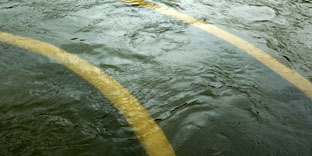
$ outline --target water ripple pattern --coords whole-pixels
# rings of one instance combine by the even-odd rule
[[[167,16],[136,5],[113,0],[61,0],[57,1],[37,0],[1,0],[0,5],[0,31],[24,36],[48,42],[87,60],[113,77],[131,92],[149,112],[162,129],[178,156],[235,155],[299,155],[308,156],[312,155],[312,102],[294,86],[248,55],[229,44],[199,29]],[[54,61],[1,43],[0,48],[0,155],[102,155],[146,155],[125,119],[94,88]],[[312,20],[312,6],[310,1],[302,0],[248,0],[149,0],[161,6],[171,8],[211,24],[216,25],[244,39],[263,50],[283,64],[312,81],[312,46]]]

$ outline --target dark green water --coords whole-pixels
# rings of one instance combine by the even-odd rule
[[[205,32],[176,20],[144,8],[135,6],[118,1],[85,0],[0,0],[0,31],[40,40],[55,45],[87,60],[115,78],[136,97],[155,119],[173,146],[178,156],[237,155],[302,155],[307,156],[312,155],[312,102],[296,88],[260,63],[243,52],[223,41]],[[78,76],[55,61],[28,51],[0,43],[0,155],[146,155],[139,142],[123,117],[97,90]],[[264,50],[284,64],[312,81],[312,5],[311,1],[271,0],[230,0],[213,1],[207,0],[192,0],[182,1],[156,0],[151,2],[174,9],[225,29],[245,39]]]

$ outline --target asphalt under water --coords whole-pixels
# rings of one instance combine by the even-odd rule
[[[114,0],[106,1],[92,0],[88,1],[66,0],[55,1],[41,0],[1,0],[0,5],[0,31],[32,38],[53,44],[89,61],[113,77],[132,93],[150,113],[163,130],[178,156],[204,155],[312,155],[312,102],[301,92],[268,68],[235,47],[203,31],[166,16],[141,7]],[[23,49],[0,43],[0,155],[147,155],[126,121],[118,111],[93,87],[81,78],[55,61]],[[312,81],[312,46],[312,6],[310,1],[270,0],[246,1],[230,0],[213,1],[203,0],[192,0],[180,1],[156,0],[151,2],[166,6],[223,28],[245,39],[264,50],[284,64]]]

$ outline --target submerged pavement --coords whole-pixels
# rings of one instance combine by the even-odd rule
[[[114,78],[132,93],[148,111],[162,129],[177,155],[311,155],[312,104],[310,99],[294,86],[265,66],[239,49],[220,39],[199,29],[172,18],[142,7],[118,1],[44,1],[0,1],[0,31],[40,40],[57,46],[92,63]],[[146,153],[126,120],[98,90],[56,61],[1,42],[0,47],[0,99],[0,153],[4,155],[33,154],[71,155],[75,154],[102,155],[146,155]],[[264,0],[245,3],[234,1],[152,1],[159,5],[168,7],[218,26],[243,38],[266,52],[291,69],[311,80],[311,40],[311,3],[307,2],[278,1],[274,2]]]

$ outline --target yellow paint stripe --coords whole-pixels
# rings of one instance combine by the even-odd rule
[[[54,59],[58,61],[79,75],[102,92],[105,96],[123,115],[127,120],[130,125],[134,130],[136,135],[140,141],[148,155],[153,156],[174,156],[175,154],[172,147],[165,136],[163,132],[154,121],[147,111],[138,101],[135,97],[134,97],[114,79],[106,74],[100,69],[91,64],[84,60],[61,49],[49,44],[40,41],[27,38],[21,37],[6,33],[0,32],[0,42],[12,45],[35,52],[49,57]]]
[[[203,21],[194,18],[171,9],[159,6],[153,3],[148,2],[141,0],[120,0],[122,1],[145,7],[166,15],[175,18],[184,22],[190,24],[218,37],[230,43],[248,54],[252,56],[274,71],[282,77],[294,85],[311,99],[312,99],[312,83],[304,77],[295,71],[287,67],[271,56],[265,52],[246,41],[214,25],[208,24]]]

